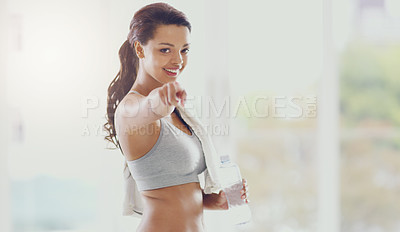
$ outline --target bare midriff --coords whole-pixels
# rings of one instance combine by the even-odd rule
[[[137,232],[204,232],[203,219],[203,195],[199,183],[195,182],[175,186],[167,187],[159,189],[143,191],[141,193],[143,197],[144,205],[142,221],[138,227]]]

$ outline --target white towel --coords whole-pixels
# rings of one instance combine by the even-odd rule
[[[220,163],[219,157],[212,142],[211,138],[203,125],[197,118],[193,116],[186,110],[183,107],[179,106],[177,108],[180,114],[182,119],[190,126],[201,142],[205,158],[207,168],[204,173],[204,193],[209,194],[214,193],[218,193],[221,189],[220,179],[219,178],[217,169]],[[123,171],[125,183],[125,197],[123,203],[123,216],[132,216],[141,217],[143,210],[143,204],[141,196],[135,181],[132,176],[128,167],[127,163],[125,161],[125,166]]]

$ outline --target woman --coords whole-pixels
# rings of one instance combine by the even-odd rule
[[[108,95],[108,122],[105,126],[109,134],[106,138],[120,148],[124,155],[144,202],[143,217],[137,231],[172,231],[177,232],[196,231],[204,231],[203,220],[203,209],[228,209],[228,204],[225,195],[222,191],[218,193],[207,194],[201,189],[197,175],[206,170],[206,164],[201,144],[198,137],[179,115],[178,107],[184,107],[186,96],[186,91],[176,80],[187,64],[190,41],[191,26],[183,13],[164,3],[154,3],[146,6],[136,12],[130,24],[130,30],[127,41],[123,44],[119,52],[121,63],[121,69],[116,77],[109,86]],[[247,185],[243,179],[242,198],[247,201]]]

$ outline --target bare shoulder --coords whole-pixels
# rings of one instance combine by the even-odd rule
[[[127,119],[132,118],[135,116],[135,109],[139,111],[139,107],[141,100],[146,97],[140,95],[134,94],[127,94],[121,101],[118,105],[115,111],[115,119],[119,121]],[[137,111],[136,114],[138,113]]]
[[[127,94],[121,101],[118,106],[115,112],[115,125],[118,130],[122,129],[126,130],[128,128],[131,130],[135,130],[139,129],[147,124],[153,122],[148,120],[149,119],[148,114],[148,107],[145,106],[145,96],[140,95],[136,94]]]
[[[156,142],[160,133],[160,126],[161,128],[160,120],[156,120],[144,123],[146,121],[144,112],[139,112],[141,109],[140,105],[145,97],[137,94],[128,94],[120,103],[116,109],[115,118],[115,122],[116,130],[121,147],[125,155],[128,160],[134,160],[141,157],[151,149]]]

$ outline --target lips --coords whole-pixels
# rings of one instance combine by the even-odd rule
[[[175,77],[177,76],[179,72],[179,68],[163,68],[163,69],[167,74],[169,76]]]

